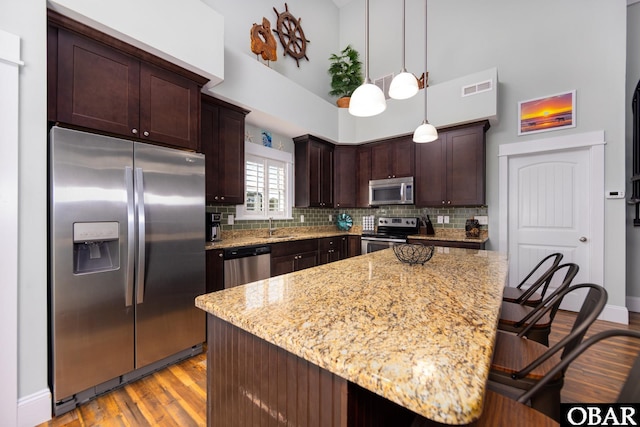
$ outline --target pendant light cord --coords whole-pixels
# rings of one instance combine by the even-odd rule
[[[425,68],[423,86],[424,86],[425,112],[425,116],[424,120],[427,124],[427,94],[428,66],[427,68],[428,60],[428,45],[427,41],[428,33],[428,0],[425,0]]]
[[[405,13],[406,7],[406,0],[403,0],[403,8],[402,12],[403,16],[402,23],[403,32],[402,39],[402,68],[401,72],[406,72],[405,56],[406,54],[405,49],[406,51],[406,45],[405,41],[406,37],[406,11]]]
[[[365,80],[365,84],[371,82],[369,75],[369,0],[366,0],[365,9]]]

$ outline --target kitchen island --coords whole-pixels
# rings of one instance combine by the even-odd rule
[[[436,254],[424,266],[404,264],[397,260],[392,248],[198,297],[195,304],[208,313],[208,425],[255,425],[259,419],[269,419],[278,425],[365,425],[388,414],[400,425],[397,417],[418,414],[435,421],[451,424],[467,424],[481,415],[507,268],[507,256],[496,252],[455,249]]]

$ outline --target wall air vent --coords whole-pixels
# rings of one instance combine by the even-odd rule
[[[383,91],[385,98],[386,99],[390,99],[389,92],[388,94],[389,87],[393,79],[394,75],[395,74],[390,74],[376,79],[374,79],[373,83],[377,86]]]
[[[462,87],[461,95],[464,97],[492,90],[493,86],[492,80],[484,81]]]

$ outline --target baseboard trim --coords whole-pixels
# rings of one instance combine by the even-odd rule
[[[629,323],[629,310],[625,307],[610,305],[606,305],[602,313],[597,319],[602,320],[628,325]]]
[[[18,427],[32,427],[42,423],[48,421],[52,418],[52,396],[50,390],[47,388],[27,396],[23,397],[18,400]]]
[[[629,311],[636,312],[640,312],[640,297],[635,297],[627,296],[626,299],[626,305]]]

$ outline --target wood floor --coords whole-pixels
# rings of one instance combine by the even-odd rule
[[[206,356],[201,354],[101,396],[40,426],[204,426],[206,422]],[[562,393],[562,400],[567,403],[578,402],[603,403],[614,402],[633,360],[640,349],[640,344],[628,338],[612,338],[596,345],[586,352],[569,367]],[[575,317],[574,313],[560,311],[556,317],[550,341],[551,345],[569,331]],[[640,313],[631,313],[629,326],[597,320],[586,335],[589,336],[601,331],[614,328],[640,330]]]

